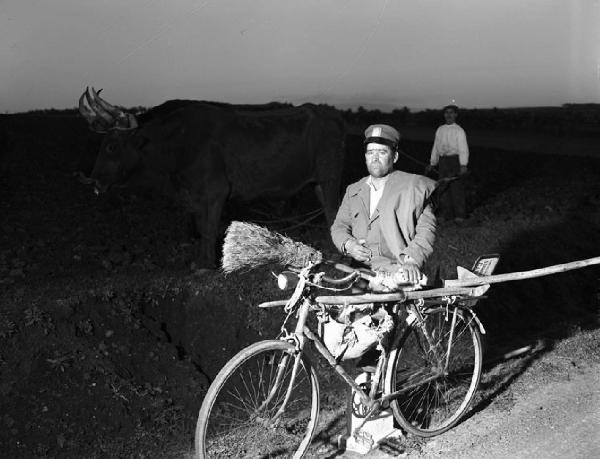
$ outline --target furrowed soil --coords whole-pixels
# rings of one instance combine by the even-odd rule
[[[230,276],[197,270],[198,243],[189,239],[184,209],[151,191],[116,190],[105,196],[96,196],[73,176],[78,171],[90,172],[102,138],[89,132],[84,122],[71,114],[50,115],[0,115],[0,445],[3,457],[189,457],[193,450],[193,433],[200,404],[209,385],[221,366],[243,347],[259,339],[276,336],[282,317],[280,312],[257,310],[257,302],[286,297],[275,287],[270,267]],[[510,454],[514,445],[528,446],[523,431],[543,439],[541,426],[563,428],[547,419],[586,417],[585,405],[572,393],[572,387],[598,387],[597,373],[600,363],[598,269],[594,267],[538,279],[494,285],[476,310],[486,329],[484,376],[481,389],[467,419],[449,433],[428,441],[407,437],[375,455],[435,456],[439,454],[474,457],[485,452],[481,444],[496,444]],[[456,278],[456,265],[469,267],[483,253],[500,253],[498,273],[526,270],[600,255],[600,159],[544,155],[472,146],[471,174],[465,179],[471,215],[464,223],[441,222],[434,254],[426,267],[430,279]],[[323,424],[312,453],[313,457],[338,457],[333,443],[337,434],[344,432],[344,394],[331,371],[320,367]],[[303,213],[316,207],[316,200],[308,190],[291,203],[257,203],[255,213],[233,205],[226,212],[228,219],[255,218],[266,209],[280,216]],[[316,219],[309,225],[285,233],[333,255],[325,223]],[[364,175],[360,137],[348,138],[344,184]],[[430,143],[405,141],[403,147],[421,161],[426,161]],[[417,173],[423,167],[407,158],[400,158],[399,167]],[[518,357],[506,360],[505,354],[516,349],[525,349]],[[518,430],[510,421],[522,413]],[[272,224],[273,229],[284,230],[286,225]],[[544,451],[530,449],[532,454],[544,456]],[[555,400],[550,394],[564,394]]]

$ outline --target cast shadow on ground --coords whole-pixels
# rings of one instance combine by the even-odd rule
[[[487,407],[495,400],[524,372],[536,361],[552,350],[556,343],[582,329],[597,329],[600,325],[598,289],[599,270],[596,266],[529,280],[523,280],[492,285],[488,299],[480,303],[476,310],[487,330],[485,351],[484,374],[497,372],[496,376],[480,384],[480,391],[483,395],[470,412],[469,417]],[[497,268],[496,273],[524,271],[594,257],[600,245],[600,226],[591,218],[583,218],[570,215],[559,224],[540,230],[522,232],[500,249],[503,257]],[[507,363],[503,356],[516,349],[528,350],[511,363]]]

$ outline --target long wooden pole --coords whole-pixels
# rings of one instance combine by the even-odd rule
[[[517,272],[464,279],[452,280],[446,280],[444,284],[445,288],[468,287],[518,280],[540,277],[590,266],[600,264],[600,256],[592,258],[545,267],[528,271]]]

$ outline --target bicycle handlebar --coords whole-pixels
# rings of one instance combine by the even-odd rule
[[[366,280],[369,280],[375,277],[376,273],[372,271],[362,268],[353,268],[347,265],[339,263],[332,263],[335,268],[340,271],[350,273],[356,273]]]
[[[422,273],[419,282],[415,283],[411,283],[408,279],[403,270],[395,271],[379,271],[375,272],[364,268],[352,268],[344,264],[329,262],[331,264],[338,270],[346,272],[356,272],[359,276],[367,281],[372,285],[385,287],[394,289],[399,287],[408,288],[425,286],[427,283],[427,277]]]
[[[342,278],[335,278],[324,275],[320,278],[325,282],[335,285],[342,285],[356,280],[356,278],[361,277],[366,280],[370,280],[375,277],[375,273],[361,268],[356,269],[344,264],[334,262],[329,260],[322,261],[322,263],[330,265],[339,271],[347,273],[349,274]],[[292,272],[299,274],[303,269],[288,266],[287,269]]]
[[[336,269],[345,273],[349,273],[349,275],[343,278],[339,279],[332,278],[325,275],[321,278],[326,282],[335,285],[339,285],[353,281],[360,277],[368,281],[372,280],[375,276],[375,273],[362,268],[353,268],[347,265],[340,263],[336,263],[332,261],[325,261],[324,263],[330,264]]]
[[[342,278],[337,279],[333,278],[323,275],[322,280],[330,284],[335,285],[342,285],[350,283],[354,281],[359,277],[360,277],[360,273],[356,271],[353,270],[351,273],[346,276]]]
[[[325,260],[321,263],[333,266],[336,270],[348,273],[348,275],[342,278],[335,278],[322,274],[319,280],[337,286],[348,284],[348,286],[360,277],[370,283],[386,285],[387,286],[396,284],[410,286],[415,284],[406,283],[406,280],[401,277],[397,278],[398,274],[394,273],[377,273],[364,268],[356,268],[329,260]],[[288,267],[288,269],[298,274],[302,271],[301,269]],[[423,275],[420,284],[424,286],[427,280]],[[392,276],[391,283],[387,280],[390,275]]]

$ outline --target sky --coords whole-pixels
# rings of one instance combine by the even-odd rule
[[[109,102],[124,106],[153,106],[174,98],[223,101],[232,103],[303,102],[329,103],[343,109],[361,106],[386,110],[406,106],[412,109],[437,108],[453,101],[464,107],[502,107],[559,105],[565,103],[600,103],[600,0],[165,0],[0,0],[0,114],[46,108],[72,108],[87,85],[105,89],[103,95]]]

